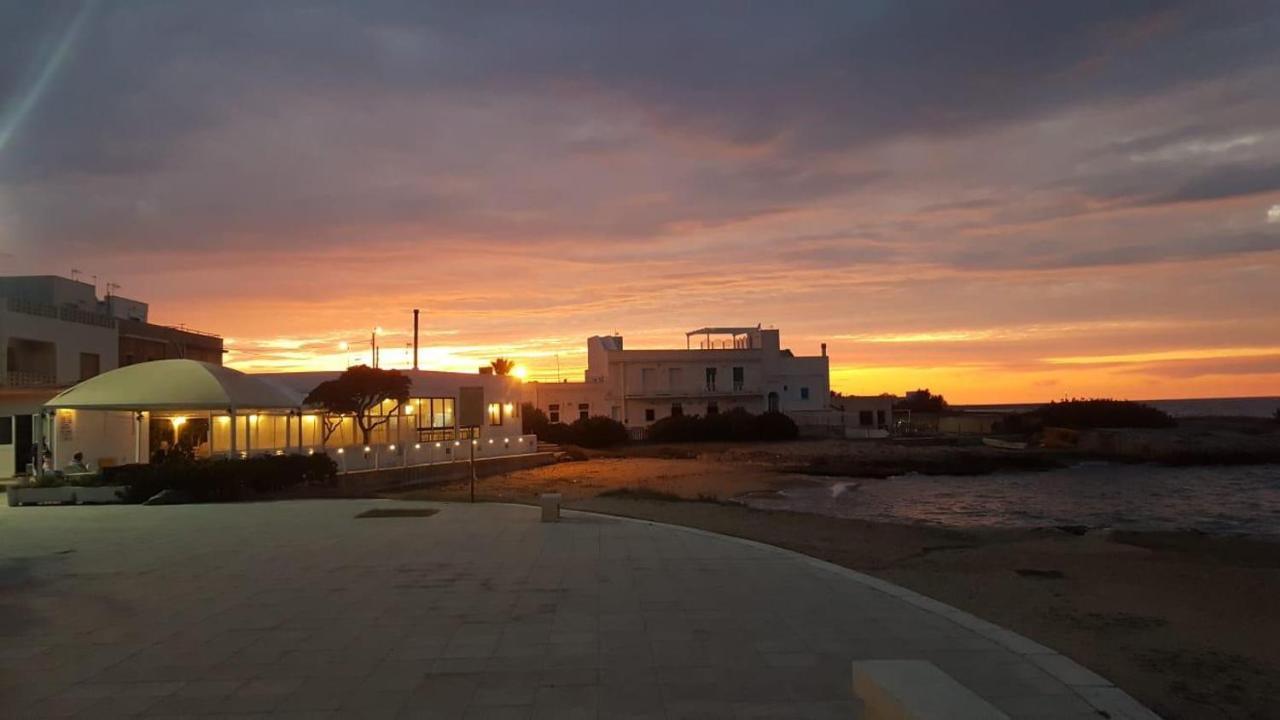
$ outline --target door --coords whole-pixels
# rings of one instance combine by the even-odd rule
[[[777,392],[770,392],[767,397],[768,401],[768,412],[778,412],[779,408],[779,396]]]
[[[14,419],[14,463],[13,474],[25,473],[28,463],[34,462],[33,441],[33,415],[16,415]]]

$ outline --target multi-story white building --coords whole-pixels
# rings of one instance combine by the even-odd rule
[[[44,403],[62,389],[123,365],[149,360],[182,357],[221,364],[222,338],[147,323],[148,304],[114,295],[99,299],[93,284],[56,276],[0,276],[0,413],[0,479],[24,471],[33,454],[36,426]]]
[[[820,356],[799,356],[780,346],[779,330],[756,327],[710,327],[686,332],[686,349],[624,349],[622,336],[595,336],[588,339],[588,364],[583,382],[528,383],[528,400],[547,414],[551,421],[570,423],[577,419],[599,415],[610,417],[632,428],[643,428],[660,419],[673,415],[704,415],[740,408],[756,413],[779,411],[792,415],[827,409],[829,394],[829,363],[824,344]]]

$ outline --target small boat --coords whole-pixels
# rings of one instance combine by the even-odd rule
[[[1028,446],[1027,442],[1002,440],[997,438],[983,437],[982,443],[990,447],[1008,450],[1025,450]]]

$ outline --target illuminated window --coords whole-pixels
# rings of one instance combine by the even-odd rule
[[[454,424],[454,398],[435,398],[414,398],[410,401],[414,404],[414,414],[418,419],[419,429],[452,428]]]
[[[490,425],[501,425],[503,421],[503,409],[501,403],[488,403],[488,417]]]

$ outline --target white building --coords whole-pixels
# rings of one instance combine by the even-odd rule
[[[526,398],[547,414],[552,421],[570,423],[582,417],[601,415],[616,419],[631,428],[641,429],[660,419],[673,415],[705,415],[741,408],[751,412],[780,411],[794,417],[827,409],[829,393],[829,363],[824,344],[820,356],[799,356],[780,346],[779,330],[756,327],[710,327],[686,332],[686,349],[624,349],[622,336],[595,336],[588,339],[588,365],[583,382],[529,383]]]
[[[229,368],[191,360],[161,360],[121,368],[84,381],[48,400],[38,418],[34,441],[51,449],[54,468],[62,468],[79,452],[92,468],[148,461],[156,449],[163,446],[197,458],[244,457],[265,453],[328,453],[343,472],[454,462],[469,457],[471,443],[480,459],[536,452],[536,437],[521,434],[519,382],[513,378],[424,371],[401,371],[410,378],[410,399],[400,406],[390,401],[374,411],[378,424],[366,439],[351,417],[334,417],[303,404],[305,396],[320,383],[338,377],[339,371],[266,374],[246,374]],[[481,425],[473,429],[461,426],[458,408],[463,387],[482,388],[485,406]]]

